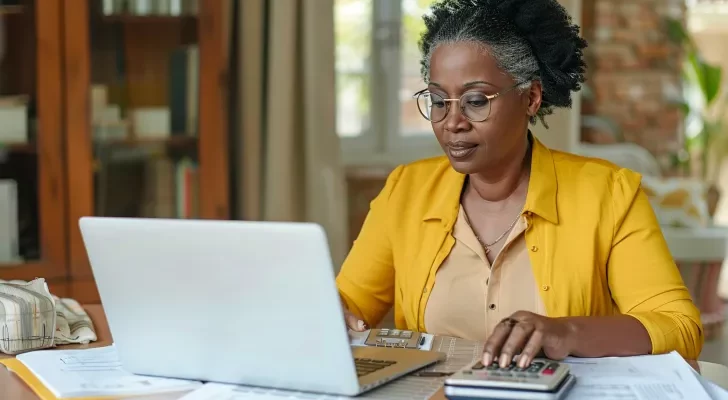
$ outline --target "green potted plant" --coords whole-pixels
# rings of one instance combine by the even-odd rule
[[[686,119],[685,151],[689,156],[683,165],[692,175],[696,174],[710,186],[708,197],[710,214],[713,215],[718,201],[719,193],[715,184],[717,172],[721,163],[728,154],[728,135],[726,131],[725,111],[726,103],[722,102],[726,97],[721,91],[722,87],[723,71],[721,67],[707,62],[690,34],[685,28],[682,21],[668,18],[667,23],[668,34],[671,40],[682,47],[684,54],[682,73],[687,95],[676,101]],[[692,163],[695,159],[699,160],[699,166]],[[714,106],[722,107],[716,110]]]

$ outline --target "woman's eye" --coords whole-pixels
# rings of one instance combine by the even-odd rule
[[[466,103],[470,106],[475,107],[483,107],[487,105],[489,100],[485,97],[475,97],[473,98],[469,98]]]
[[[432,104],[433,107],[442,108],[446,107],[445,106],[445,102],[443,101],[433,101]]]

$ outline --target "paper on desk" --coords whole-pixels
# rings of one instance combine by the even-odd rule
[[[259,389],[251,387],[233,385],[216,383],[207,383],[202,387],[184,396],[180,400],[274,400],[289,399],[324,400],[342,400],[351,398],[305,393],[300,393],[270,389]]]
[[[189,390],[201,386],[201,382],[143,376],[130,373],[123,369],[114,345],[105,347],[76,350],[45,350],[26,353],[16,356],[17,360],[23,363],[40,381],[48,389],[58,398],[126,395],[126,396]]]
[[[568,358],[564,361],[570,365],[571,371],[577,378],[577,383],[566,400],[595,399],[600,400],[711,400],[710,396],[696,378],[692,369],[676,351],[668,354],[617,358],[613,357],[605,358]]]
[[[714,400],[728,400],[728,391],[719,386],[700,375],[697,371],[693,371],[694,374],[706,391],[711,397]]]

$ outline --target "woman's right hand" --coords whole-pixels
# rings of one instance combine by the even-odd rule
[[[348,328],[354,331],[358,332],[362,332],[367,329],[366,325],[362,319],[349,311],[344,307],[344,316],[345,322]]]

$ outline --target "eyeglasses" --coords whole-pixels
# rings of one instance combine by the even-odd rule
[[[459,102],[462,114],[469,120],[473,122],[483,122],[489,118],[491,111],[491,102],[495,99],[513,89],[521,85],[526,82],[520,82],[497,93],[492,95],[475,92],[469,92],[464,94],[458,99],[448,99],[441,96],[426,89],[421,90],[413,95],[417,100],[417,103],[420,114],[427,120],[435,123],[440,122],[445,119],[450,109],[450,102]]]

